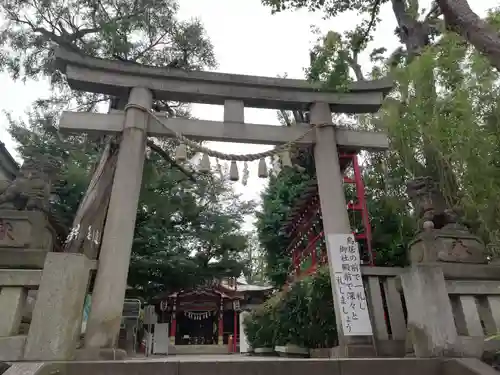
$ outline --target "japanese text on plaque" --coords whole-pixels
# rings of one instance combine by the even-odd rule
[[[372,330],[368,310],[367,302],[361,274],[359,249],[353,235],[328,235],[329,251],[332,257],[335,279],[335,285],[342,322],[343,330],[344,335],[372,335]]]

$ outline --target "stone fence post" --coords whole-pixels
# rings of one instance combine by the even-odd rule
[[[401,276],[401,280],[408,313],[408,334],[410,335],[416,357],[430,357],[453,356],[458,344],[458,334],[456,329],[451,305],[447,291],[443,272],[439,265],[415,265],[408,268]]]
[[[459,334],[455,322],[453,309],[443,270],[445,264],[459,264],[471,266],[486,263],[485,254],[485,246],[481,239],[471,233],[460,216],[461,209],[449,207],[438,186],[431,177],[419,177],[407,183],[407,191],[419,220],[418,231],[409,245],[409,257],[411,265],[401,276],[401,280],[408,313],[408,330],[416,357],[459,357],[470,352],[468,345]]]
[[[75,358],[77,342],[81,331],[81,324],[84,301],[87,290],[92,263],[84,254],[68,253],[51,253],[47,255],[35,306],[25,348],[24,359],[37,361],[42,360],[46,361],[53,360],[70,360]]]

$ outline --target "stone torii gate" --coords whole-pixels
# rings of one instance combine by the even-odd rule
[[[299,139],[314,125],[321,125],[297,142],[303,145],[313,144],[324,231],[327,236],[349,236],[351,231],[342,184],[342,177],[338,155],[339,150],[350,152],[362,150],[377,151],[388,149],[386,134],[351,130],[333,126],[331,113],[373,113],[379,109],[385,96],[392,87],[392,83],[386,80],[355,82],[344,92],[325,92],[320,85],[301,80],[285,79],[205,72],[190,72],[173,69],[152,67],[94,58],[59,49],[56,55],[56,66],[64,73],[71,88],[89,92],[105,94],[128,99],[126,111],[114,111],[108,114],[63,112],[60,122],[60,132],[72,133],[122,134],[106,222],[103,234],[90,316],[88,320],[85,347],[91,349],[114,347],[120,325],[141,184],[147,136],[172,137],[174,131],[194,140],[203,140],[278,145]],[[150,115],[153,99],[224,105],[224,122],[173,118],[161,114]],[[250,124],[244,122],[244,106],[262,108],[310,111],[310,124],[298,124],[292,127]],[[372,341],[371,325],[355,338],[349,334],[342,322],[338,292],[339,244],[330,239],[327,243],[329,263],[339,331],[340,346],[346,348],[342,355],[354,355],[346,350],[352,343]]]

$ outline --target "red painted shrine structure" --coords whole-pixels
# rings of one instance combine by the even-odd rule
[[[292,264],[289,276],[289,282],[314,273],[318,267],[327,263],[327,257],[325,239],[322,225],[320,205],[316,180],[311,182],[303,194],[295,204],[287,222],[283,225],[282,230],[291,241],[286,251],[292,259]],[[370,220],[365,197],[365,192],[362,175],[358,160],[358,155],[354,153],[339,153],[339,161],[344,172],[343,182],[354,186],[356,199],[348,201],[346,209],[351,212],[350,218],[351,228],[360,248],[362,263],[374,265],[375,254],[373,252]],[[356,216],[359,216],[360,223],[356,223]]]
[[[272,287],[266,287],[248,284],[238,281],[234,277],[222,280],[216,280],[210,284],[191,289],[183,290],[156,297],[156,310],[159,316],[159,321],[170,324],[170,344],[177,347],[182,346],[190,346],[205,347],[214,345],[221,346],[226,350],[228,344],[232,343],[230,351],[235,352],[239,336],[240,313],[262,303],[272,291]]]

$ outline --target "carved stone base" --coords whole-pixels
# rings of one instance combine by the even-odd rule
[[[36,268],[43,267],[44,258],[47,252],[52,251],[55,237],[55,232],[49,223],[47,217],[44,213],[35,211],[0,210],[0,266],[5,267],[25,267]]]
[[[473,235],[463,226],[456,224],[449,224],[440,229],[427,229],[417,234],[409,246],[411,264],[425,263],[446,262],[482,264],[487,263],[484,251],[485,247],[479,237]]]

